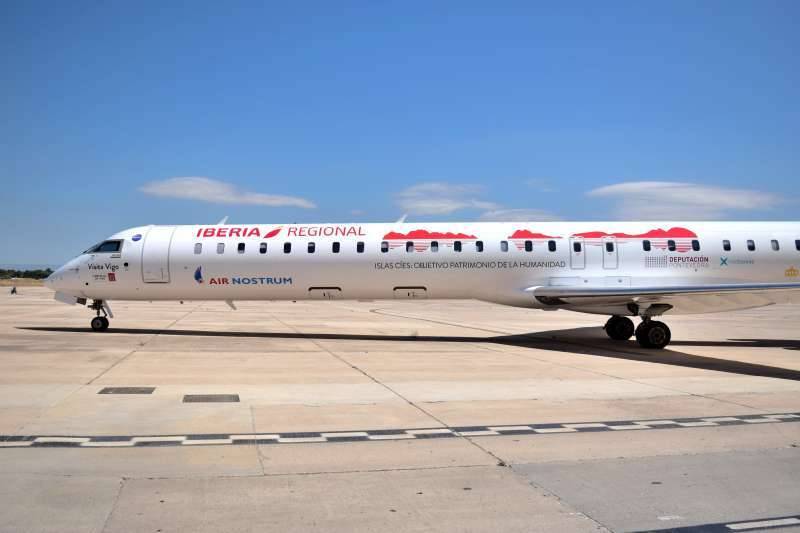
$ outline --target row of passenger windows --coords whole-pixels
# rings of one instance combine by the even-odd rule
[[[546,245],[551,253],[557,251],[557,241],[549,240]],[[667,240],[667,247],[668,251],[676,251],[678,247],[675,240]],[[415,241],[406,241],[405,246],[406,252],[415,252]],[[573,240],[573,252],[581,253],[583,247],[581,242]],[[533,241],[525,240],[523,247],[526,252],[533,252]],[[746,247],[748,251],[756,251],[756,245],[754,240],[746,240]],[[642,240],[643,251],[652,251],[652,244],[650,240]],[[475,251],[484,252],[484,241],[474,241]],[[722,240],[723,251],[732,251],[731,240]],[[438,252],[440,247],[438,241],[431,241],[429,247],[431,252]],[[772,239],[770,242],[771,250],[780,251],[780,244],[778,240]],[[333,242],[331,246],[332,253],[339,253],[341,249],[341,242]],[[365,249],[365,244],[362,240],[356,243],[356,253],[363,253]],[[701,251],[700,242],[692,239],[690,248],[694,251]],[[453,248],[454,252],[462,252],[462,241],[453,241]],[[291,253],[292,247],[292,242],[283,242],[283,250],[285,254]],[[238,254],[244,254],[246,249],[246,243],[241,242],[236,245]],[[313,242],[307,242],[307,253],[315,253],[317,245]],[[613,241],[606,241],[605,246],[606,252],[613,252],[615,248]],[[389,251],[390,246],[388,241],[381,241],[381,252],[385,253]],[[267,243],[263,242],[259,244],[259,254],[267,254]],[[508,241],[500,241],[500,250],[506,253],[509,249]],[[217,254],[223,254],[225,250],[225,243],[219,242],[216,248]],[[194,243],[194,254],[202,254],[202,243]],[[800,239],[796,239],[795,244],[796,249],[800,252]]]
[[[428,248],[433,252],[438,252],[440,248],[438,241],[431,241]],[[414,241],[406,241],[405,246],[406,252],[411,252],[415,251],[415,246]],[[332,253],[339,253],[341,250],[341,242],[333,242],[331,246]],[[283,242],[283,252],[287,254],[292,252],[292,242]],[[475,241],[474,243],[476,252],[484,252],[484,245],[483,241]],[[461,241],[453,241],[453,250],[457,252],[462,252],[463,248]],[[225,243],[221,242],[216,244],[216,250],[219,255],[225,253]],[[365,249],[365,244],[362,240],[356,243],[356,249],[357,253],[363,253]],[[316,242],[307,242],[307,249],[308,253],[315,253],[316,249]],[[259,244],[259,254],[267,254],[268,244],[263,242]],[[246,243],[242,242],[237,244],[237,253],[244,254],[246,250]],[[381,241],[381,252],[385,253],[389,251],[390,246],[388,241]],[[533,251],[533,241],[524,241],[524,247],[525,251],[529,252]],[[203,243],[195,243],[194,248],[194,254],[201,254],[203,249]],[[548,250],[554,253],[557,249],[556,241],[548,241]],[[508,241],[500,241],[500,247],[503,252],[508,252]]]

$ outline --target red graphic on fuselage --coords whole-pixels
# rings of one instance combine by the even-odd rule
[[[697,234],[686,228],[678,227],[674,227],[666,230],[660,228],[650,230],[646,232],[638,234],[630,234],[622,232],[612,233],[601,231],[592,231],[573,234],[572,237],[584,238],[585,245],[602,245],[603,241],[611,238],[615,239],[618,243],[623,244],[627,242],[649,240],[653,248],[664,249],[669,249],[669,241],[674,241],[675,245],[675,250],[679,252],[686,252],[692,249],[692,240],[697,238]]]
[[[525,241],[532,241],[532,244],[541,244],[542,242],[563,238],[559,236],[552,236],[541,233],[531,231],[527,229],[517,229],[507,238],[515,245],[517,249],[522,250],[525,248]]]
[[[455,241],[474,241],[478,238],[474,235],[458,232],[444,232],[430,231],[423,229],[416,229],[407,233],[389,232],[383,236],[383,240],[387,241],[390,249],[406,246],[406,242],[412,242],[415,250],[420,252],[429,249],[431,241],[435,241],[441,246],[452,247]]]
[[[242,226],[244,227],[213,226],[215,227],[201,227],[197,230],[196,237],[240,237],[244,238],[251,237],[255,237],[265,239],[273,238],[279,234],[282,228],[279,227],[269,231],[265,228]]]

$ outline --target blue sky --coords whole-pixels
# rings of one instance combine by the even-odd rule
[[[408,211],[410,220],[705,218],[744,219],[797,219],[800,123],[798,1],[725,1],[649,2],[316,2],[3,2],[0,6],[0,178],[2,185],[0,263],[59,263],[120,228],[149,223],[212,223],[229,214],[231,222],[391,221]]]

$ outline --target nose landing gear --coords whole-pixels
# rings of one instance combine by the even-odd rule
[[[93,331],[99,332],[107,330],[109,326],[109,321],[107,317],[108,314],[106,310],[107,305],[101,300],[93,300],[92,304],[88,307],[96,311],[96,316],[91,320],[90,325]],[[100,315],[102,311],[103,316]]]

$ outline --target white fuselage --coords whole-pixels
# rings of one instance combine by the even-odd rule
[[[145,226],[121,231],[108,239],[120,242],[119,251],[85,253],[61,267],[47,282],[54,290],[79,298],[104,300],[258,300],[439,298],[448,299],[476,299],[523,307],[545,307],[525,290],[536,286],[621,287],[800,282],[800,222],[511,222],[507,223],[304,224],[281,225],[263,224],[171,226]],[[707,312],[774,303],[727,300],[716,306],[683,304],[672,312]],[[607,312],[603,310],[573,308],[580,311]]]

